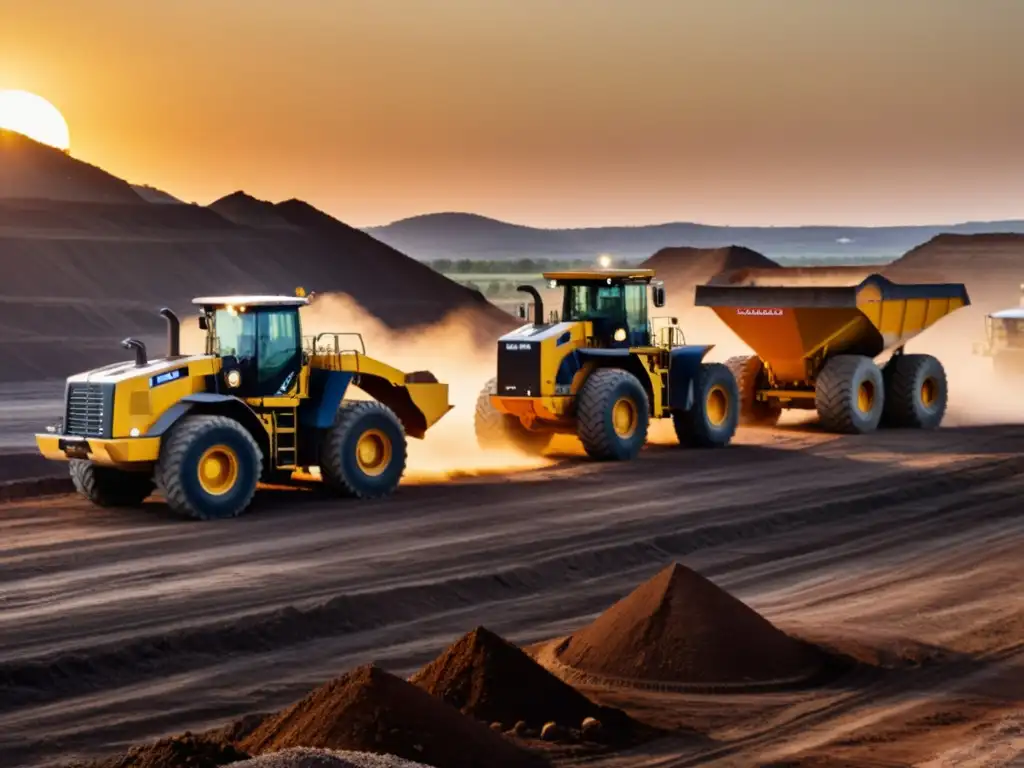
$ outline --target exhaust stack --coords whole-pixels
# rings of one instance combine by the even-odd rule
[[[167,357],[172,358],[180,357],[180,321],[176,314],[169,308],[165,307],[160,310],[160,315],[167,321]]]

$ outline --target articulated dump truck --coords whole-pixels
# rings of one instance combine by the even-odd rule
[[[955,310],[971,304],[964,284],[896,284],[874,273],[857,285],[848,287],[697,286],[695,305],[711,308],[756,354],[726,361],[739,384],[741,425],[775,425],[783,409],[816,409],[824,428],[837,433],[867,433],[881,426],[933,429],[941,423],[947,406],[947,380],[942,364],[930,355],[904,354],[903,347],[908,341]],[[882,368],[874,360],[890,349],[895,351]]]
[[[159,486],[174,511],[197,519],[232,518],[247,509],[260,482],[289,483],[296,472],[317,467],[327,487],[342,496],[365,499],[385,497],[395,491],[406,468],[406,436],[422,439],[428,429],[450,410],[447,387],[426,370],[407,374],[366,355],[361,336],[353,333],[323,333],[311,339],[302,338],[299,309],[309,302],[301,288],[292,296],[230,296],[197,298],[199,328],[206,333],[206,354],[182,355],[179,348],[179,319],[169,308],[161,311],[168,324],[168,354],[151,360],[143,342],[129,337],[121,345],[135,353],[135,360],[117,363],[68,378],[64,420],[35,437],[45,458],[68,462],[71,477],[79,493],[98,506],[132,506],[140,504]],[[352,385],[373,399],[346,399]]]

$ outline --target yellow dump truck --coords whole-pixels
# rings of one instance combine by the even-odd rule
[[[896,284],[875,273],[853,287],[824,287],[697,286],[695,305],[711,308],[756,354],[726,361],[737,380],[741,403],[741,425],[774,425],[783,409],[815,409],[827,430],[843,433],[866,433],[881,426],[931,428],[940,425],[947,406],[947,380],[942,364],[931,355],[904,354],[903,347],[908,341],[950,313],[971,303],[964,284]],[[895,350],[882,368],[874,360],[888,350]]]
[[[425,371],[407,374],[367,356],[359,334],[327,333],[302,341],[299,308],[309,302],[300,288],[295,296],[230,296],[197,298],[199,327],[206,332],[205,354],[181,355],[179,345],[180,323],[169,308],[161,311],[168,324],[168,354],[150,360],[143,342],[129,337],[121,345],[135,353],[135,360],[107,366],[68,378],[64,420],[35,437],[41,453],[49,459],[69,462],[71,478],[80,494],[99,506],[139,505],[159,486],[174,511],[199,519],[236,517],[250,505],[259,481],[287,483],[296,471],[318,467],[327,486],[343,496],[374,499],[388,495],[397,488],[406,466],[406,437],[423,438],[427,430],[450,410],[447,386]],[[345,400],[350,386],[356,386],[372,399]]]

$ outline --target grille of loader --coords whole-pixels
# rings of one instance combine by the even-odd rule
[[[109,437],[110,427],[112,419],[112,388],[100,384],[74,383],[68,386],[65,433],[69,435],[102,438]]]
[[[497,395],[505,397],[539,397],[541,380],[541,342],[499,341],[499,347],[497,363]]]

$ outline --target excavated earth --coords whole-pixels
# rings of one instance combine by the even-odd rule
[[[0,504],[0,753],[4,767],[51,766],[123,753],[130,745],[222,726],[249,712],[280,712],[323,684],[371,661],[401,677],[412,675],[481,623],[543,660],[549,641],[577,634],[622,597],[676,562],[742,601],[780,632],[850,660],[846,672],[764,691],[711,687],[697,691],[582,682],[576,687],[592,701],[673,733],[637,746],[591,756],[597,765],[778,765],[837,759],[848,765],[1005,765],[1022,754],[1021,713],[1024,701],[1024,606],[1019,599],[1024,547],[1024,427],[1004,425],[838,438],[805,426],[741,431],[730,449],[700,452],[653,444],[632,464],[600,465],[567,456],[542,469],[444,482],[412,480],[388,501],[349,504],[298,491],[267,491],[245,518],[204,526],[177,519],[156,499],[140,511],[92,509],[69,495]],[[240,748],[263,726],[267,721],[255,718],[232,729]],[[557,762],[571,759],[554,745],[546,752]],[[685,618],[685,601],[669,604]]]

